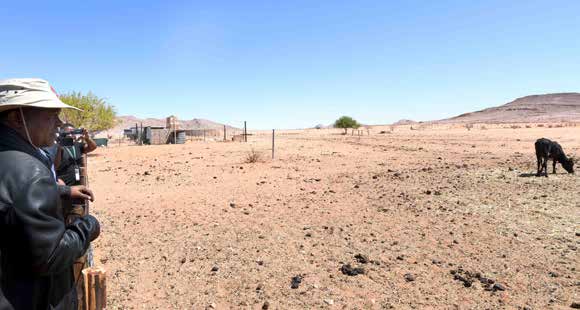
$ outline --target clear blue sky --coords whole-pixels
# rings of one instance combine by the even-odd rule
[[[41,77],[49,80],[59,92],[90,90],[114,104],[121,115],[131,114],[140,117],[163,117],[174,113],[183,119],[205,118],[238,126],[246,119],[251,128],[300,128],[332,123],[339,115],[350,115],[366,124],[384,124],[403,118],[426,120],[442,118],[507,102],[517,97],[539,93],[580,91],[580,1],[493,0],[489,1],[412,1],[343,1],[303,0],[281,1],[80,1],[0,1],[1,22],[0,77]]]

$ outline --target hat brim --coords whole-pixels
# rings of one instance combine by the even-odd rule
[[[43,100],[32,103],[24,104],[0,105],[0,112],[4,112],[10,110],[20,108],[25,108],[29,107],[45,109],[73,109],[78,111],[82,111],[82,110],[73,106],[66,104],[59,100]]]

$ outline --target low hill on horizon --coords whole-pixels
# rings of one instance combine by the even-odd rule
[[[522,97],[501,106],[484,109],[479,111],[466,113],[461,115],[446,119],[433,121],[430,123],[523,123],[527,122],[531,123],[554,122],[575,122],[580,121],[580,93],[555,93],[551,94],[535,95]]]
[[[418,122],[412,120],[406,119],[402,119],[398,121],[392,124],[392,125],[396,126],[403,125],[408,125],[417,124]]]

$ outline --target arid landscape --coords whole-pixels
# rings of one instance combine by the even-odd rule
[[[0,155],[4,164],[0,174],[0,266],[0,310],[29,310],[25,308],[92,310],[307,310],[314,309],[558,310],[580,309],[580,17],[580,1],[407,1],[150,1],[1,1],[3,44],[0,69]],[[538,158],[547,160],[547,172],[538,173]],[[552,172],[552,159],[561,161]]]
[[[410,130],[409,126],[373,127],[363,136],[341,135],[340,129],[282,131],[276,135],[276,158],[271,160],[271,132],[252,131],[248,142],[189,141],[183,145],[135,146],[128,142],[99,149],[89,159],[91,186],[98,197],[91,210],[102,222],[102,236],[94,243],[96,264],[108,269],[108,309],[437,309],[568,309],[580,300],[579,261],[580,223],[580,178],[559,168],[556,175],[535,178],[536,161],[533,143],[542,136],[560,142],[567,153],[580,155],[580,126],[522,126],[479,125],[469,130],[461,126],[427,126]],[[262,155],[260,162],[248,163],[251,151]]]

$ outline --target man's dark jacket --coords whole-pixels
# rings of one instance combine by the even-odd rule
[[[99,223],[93,216],[86,216],[78,219],[72,224],[65,228],[57,185],[50,168],[52,164],[48,158],[40,154],[38,149],[31,145],[12,129],[0,124],[0,310],[13,309],[73,309],[77,303],[74,288],[73,265],[75,260],[84,254],[90,243],[99,233]]]

